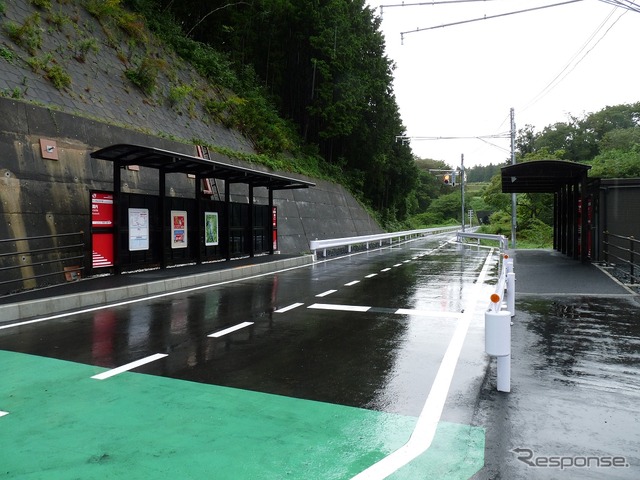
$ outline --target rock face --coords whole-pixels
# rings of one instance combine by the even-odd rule
[[[113,191],[112,163],[89,158],[90,153],[112,144],[131,143],[196,155],[195,143],[218,145],[237,152],[254,153],[252,142],[238,131],[225,127],[201,108],[203,98],[215,99],[218,93],[186,64],[163,51],[146,32],[137,37],[97,18],[73,2],[53,2],[50,11],[39,10],[30,2],[6,1],[4,16],[0,20],[0,215],[0,254],[10,252],[16,255],[0,258],[0,267],[17,267],[4,272],[0,293],[68,280],[59,270],[60,247],[75,245],[73,256],[81,256],[72,263],[91,267],[91,190]],[[309,240],[378,233],[381,228],[342,186],[319,180],[305,179],[317,183],[314,188],[274,192],[274,204],[278,209],[278,248],[283,253],[299,253],[309,251]],[[123,192],[157,195],[157,171],[142,168],[122,171]],[[163,59],[153,87],[145,92],[129,81],[126,73],[140,67],[148,58]],[[168,196],[181,198],[194,198],[195,180],[185,175],[175,175],[167,181]],[[248,203],[248,187],[240,184],[230,188],[231,202]],[[266,188],[255,188],[254,203],[268,204]],[[31,238],[72,233],[76,236],[44,240]],[[22,252],[51,248],[36,259]],[[45,275],[34,280],[23,280],[35,275]],[[177,90],[187,94],[175,96]]]

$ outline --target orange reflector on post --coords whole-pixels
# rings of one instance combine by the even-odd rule
[[[500,302],[501,298],[497,293],[493,293],[490,297],[491,302],[496,303]]]
[[[504,254],[503,258],[506,260],[510,257],[509,256],[508,254]]]

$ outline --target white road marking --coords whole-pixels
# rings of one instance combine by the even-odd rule
[[[404,260],[403,263],[407,263],[411,262],[411,259],[406,259],[408,260]]]
[[[368,311],[371,307],[365,306],[336,305],[328,304],[313,304],[306,308],[317,309],[330,310],[343,311],[347,311],[364,312]]]
[[[281,308],[274,311],[276,313],[283,313],[296,308],[303,305],[303,303],[295,303],[285,307]]]
[[[1,417],[5,416],[9,414],[9,412],[4,411],[0,411],[0,417]]]
[[[241,323],[236,325],[225,329],[214,333],[209,335],[208,336],[208,337],[213,338],[218,338],[236,331],[247,327],[254,324],[254,322],[243,322]]]
[[[386,272],[392,269],[390,268],[385,268],[380,271],[382,272]]]
[[[441,311],[431,311],[423,310],[409,309],[399,308],[393,313],[401,315],[412,315],[429,317],[448,318],[459,318],[464,314],[459,312]]]
[[[92,379],[103,380],[138,367],[168,356],[167,354],[155,354],[150,356],[110,370],[108,370],[100,374],[95,375],[91,377]]]
[[[373,274],[366,275],[365,278],[372,278],[378,275],[377,273],[371,273]]]
[[[337,290],[331,289],[316,295],[316,297],[324,297],[333,293],[337,292]],[[301,303],[300,305],[302,305]]]
[[[463,317],[463,313],[446,311],[409,309],[400,308],[398,309],[385,309],[386,314],[387,313],[402,315],[409,315],[439,318],[451,318],[455,319]],[[315,303],[307,308],[330,310],[335,311],[351,311],[364,312],[371,311],[376,312],[376,308],[371,306],[359,306],[336,304],[329,304]]]
[[[344,286],[352,286],[358,283],[360,283],[360,280],[355,280],[353,281],[352,281],[348,283],[344,284]]]
[[[472,318],[481,293],[484,280],[488,272],[492,252],[490,252],[486,259],[482,270],[465,305],[464,313],[461,320],[458,324],[443,358],[429,394],[418,419],[415,429],[407,443],[392,453],[355,476],[352,480],[381,480],[387,477],[422,454],[431,446],[444,406],[460,353]]]
[[[402,265],[402,263],[397,263],[399,264],[394,264],[393,267],[398,267]]]

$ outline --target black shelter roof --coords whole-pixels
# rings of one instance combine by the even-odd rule
[[[152,147],[128,144],[115,144],[91,153],[92,158],[100,159],[117,162],[122,166],[136,165],[160,170],[165,173],[181,173],[199,175],[203,178],[212,178],[223,179],[233,183],[242,183],[251,185],[255,187],[267,187],[273,190],[307,188],[315,185],[314,183],[294,178],[263,171],[248,168],[215,160],[202,158]]]
[[[586,179],[587,173],[591,166],[575,162],[555,160],[537,160],[501,167],[502,193],[553,193],[558,191],[565,185],[574,184]]]

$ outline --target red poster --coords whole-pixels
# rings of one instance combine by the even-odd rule
[[[92,227],[113,227],[113,194],[101,192],[94,192],[91,199],[92,213]]]
[[[272,246],[274,251],[277,251],[278,247],[277,242],[277,207],[273,206],[272,209],[272,236],[273,234],[272,243],[273,241]]]
[[[114,263],[114,233],[92,233],[93,253],[93,262],[92,264],[93,268],[111,267]]]

